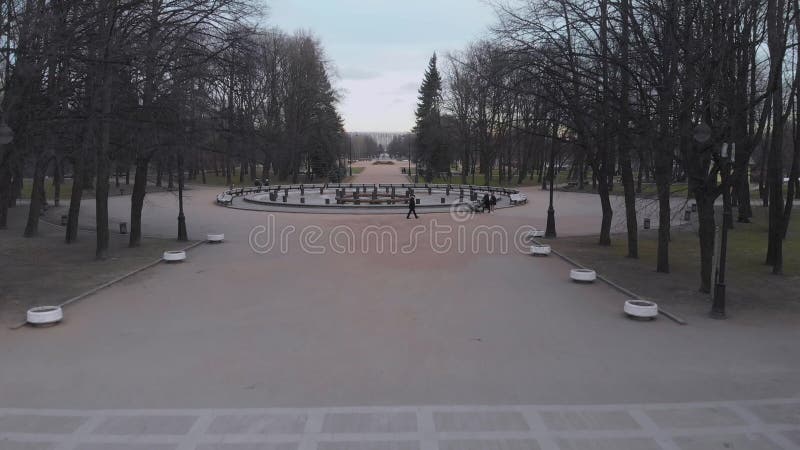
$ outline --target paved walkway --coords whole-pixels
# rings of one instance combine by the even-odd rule
[[[496,226],[506,230],[545,223],[545,193],[529,195],[531,204],[459,222],[444,214],[423,215],[420,220],[405,220],[404,214],[364,216],[256,213],[214,206],[215,189],[190,190],[186,204],[190,237],[201,237],[207,232],[225,232],[225,244],[197,246],[184,264],[158,266],[68,308],[63,325],[45,329],[0,330],[0,450],[262,450],[266,449],[381,450],[615,450],[796,449],[800,443],[800,361],[795,357],[800,336],[796,316],[735,314],[725,323],[707,319],[705,304],[684,328],[666,320],[635,322],[621,316],[622,296],[604,284],[580,285],[568,281],[569,265],[556,258],[536,258],[514,251],[437,251],[426,237],[443,225],[455,231],[444,235],[457,245],[460,229],[467,235]],[[561,234],[595,232],[598,222],[595,196],[558,193],[557,220]],[[324,239],[336,227],[348,227],[356,237],[375,227],[389,227],[397,232],[399,252],[377,251],[377,243],[339,254]],[[144,214],[147,234],[174,236],[176,224],[175,196],[164,192],[148,196]],[[257,253],[251,247],[253,232],[259,225],[273,228],[281,238],[271,252]],[[111,218],[124,221],[130,207],[123,199],[111,199]],[[297,235],[308,227],[323,230],[324,241],[302,241]],[[401,252],[421,226],[425,237],[414,252]],[[322,244],[326,253],[309,252],[308,244]],[[84,204],[86,221],[93,209]]]
[[[744,402],[719,402],[651,405],[532,406],[524,405],[277,409],[149,410],[0,410],[0,448],[7,450],[272,450],[653,450],[698,450],[702,449],[787,450],[800,448],[800,399]]]
[[[408,169],[407,163],[403,163],[399,161],[394,161],[394,164],[374,164],[371,162],[362,162],[355,163],[353,167],[362,167],[365,169],[360,173],[354,175],[352,183],[373,184],[401,184],[410,182],[408,176],[401,171],[402,168]]]

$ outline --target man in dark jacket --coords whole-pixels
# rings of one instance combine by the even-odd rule
[[[407,215],[407,219],[410,219],[410,215],[413,213],[415,217],[415,218],[419,218],[415,210],[416,202],[415,196],[412,193],[409,197],[408,206],[409,206],[409,210]]]
[[[483,212],[490,212],[490,198],[488,193],[485,193],[482,199]]]

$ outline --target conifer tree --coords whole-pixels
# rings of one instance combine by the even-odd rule
[[[431,58],[419,91],[418,102],[414,132],[417,137],[417,143],[413,158],[427,181],[431,181],[435,174],[448,171],[449,167],[449,160],[447,154],[442,127],[440,108],[442,100],[442,80],[437,67],[437,57],[435,53]]]

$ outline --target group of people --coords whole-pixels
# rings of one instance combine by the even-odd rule
[[[495,208],[497,203],[497,199],[494,193],[485,193],[482,199],[481,203],[483,210],[483,212],[487,212],[491,213]],[[408,205],[409,209],[407,215],[407,219],[410,219],[412,213],[417,219],[419,218],[416,212],[416,199],[413,193],[409,195]]]

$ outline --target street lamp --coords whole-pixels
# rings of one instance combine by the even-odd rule
[[[550,177],[549,196],[549,205],[547,217],[547,221],[545,235],[546,238],[556,238],[557,235],[556,230],[553,201],[554,195],[554,182],[555,136],[551,148],[549,173]]]
[[[188,241],[188,233],[186,227],[186,223],[183,205],[183,189],[184,185],[183,170],[183,149],[179,145],[178,152],[178,185],[179,212],[178,219],[178,241]],[[188,124],[186,127],[187,144],[188,144],[189,136],[191,136],[191,128]]]
[[[729,145],[723,142],[721,150],[719,166],[720,166],[721,184],[723,199],[723,220],[721,236],[719,262],[715,285],[711,311],[710,316],[715,319],[725,319],[726,293],[725,279],[728,235],[728,231],[732,224],[732,208],[731,201],[730,170],[732,165],[735,161],[735,142]]]
[[[409,134],[408,141],[408,176],[410,180],[411,178],[411,168],[412,150],[412,146],[411,148],[412,142],[411,137]]]
[[[348,132],[349,138],[349,176],[351,177],[353,176],[352,171],[353,153],[352,155],[353,149],[353,135],[349,133]]]

